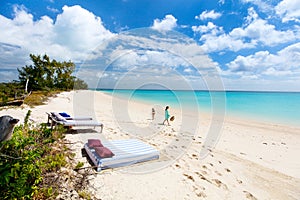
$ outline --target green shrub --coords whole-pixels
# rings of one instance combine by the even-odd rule
[[[82,162],[78,162],[76,166],[75,165],[75,169],[78,169],[84,166],[84,163]]]
[[[0,183],[1,199],[42,199],[57,194],[51,189],[49,190],[44,188],[40,188],[39,185],[43,180],[43,174],[47,172],[54,172],[60,169],[60,167],[65,166],[67,162],[66,163],[64,152],[61,146],[53,148],[60,143],[55,142],[62,138],[62,133],[57,132],[57,130],[53,131],[42,126],[38,128],[29,129],[28,127],[20,125],[20,126],[15,127],[12,139],[1,143],[0,146],[1,151],[0,162]]]

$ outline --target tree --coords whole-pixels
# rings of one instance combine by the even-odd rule
[[[49,56],[45,55],[43,56],[30,54],[30,57],[33,63],[33,65],[26,66],[18,69],[20,82],[25,86],[27,84],[29,91],[34,90],[66,90],[73,89],[76,82],[76,89],[87,89],[87,84],[82,80],[78,79],[72,75],[75,69],[75,64],[70,61],[59,62],[55,60],[50,60]]]

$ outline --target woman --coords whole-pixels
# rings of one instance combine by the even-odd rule
[[[170,106],[166,106],[165,111],[165,118],[163,122],[163,125],[166,121],[168,123],[168,127],[169,125],[170,127],[169,120],[170,115],[168,111],[169,107]]]

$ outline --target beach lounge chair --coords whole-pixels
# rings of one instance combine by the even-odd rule
[[[101,132],[103,131],[103,124],[94,120],[90,117],[64,117],[60,114],[55,112],[50,112],[52,113],[47,113],[48,117],[48,124],[51,124],[51,128],[59,124],[69,128],[75,126],[85,126],[94,127],[94,128],[99,126],[101,129],[100,133]]]
[[[67,120],[93,120],[93,118],[88,116],[79,116],[73,117],[69,115],[68,114],[63,112],[64,113],[50,112],[51,113],[47,112],[46,113],[48,116],[48,123],[50,122],[51,118],[52,117],[59,118],[57,119],[64,120],[62,119]]]
[[[114,168],[123,166],[134,165],[132,164],[153,160],[159,158],[159,151],[147,144],[137,139],[126,139],[124,140],[119,140],[103,141],[101,142],[102,146],[106,148],[104,153],[107,154],[107,151],[113,153],[108,156],[101,157],[100,153],[96,149],[97,147],[89,145],[90,139],[84,146],[85,149],[89,157],[95,166],[99,173],[102,169]]]

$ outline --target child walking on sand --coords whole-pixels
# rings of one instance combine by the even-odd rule
[[[155,114],[155,110],[156,109],[152,108],[152,120],[154,120]]]

